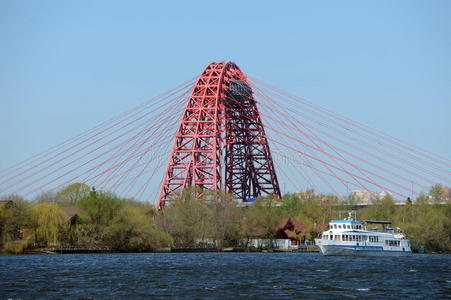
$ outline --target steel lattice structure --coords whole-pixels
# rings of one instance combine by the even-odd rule
[[[202,190],[224,190],[233,194],[235,198],[246,201],[250,198],[266,194],[273,194],[280,198],[280,190],[268,142],[262,121],[254,99],[252,90],[247,81],[246,77],[233,62],[213,62],[206,67],[196,82],[189,97],[178,128],[162,183],[156,206],[161,208],[167,203],[178,199],[180,193],[185,187],[198,186]],[[201,192],[198,197],[203,197]]]

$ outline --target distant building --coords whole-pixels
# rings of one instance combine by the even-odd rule
[[[444,187],[442,188],[443,194],[443,200],[447,201],[451,200],[451,188],[449,187]]]
[[[80,214],[82,213],[80,209],[76,206],[72,204],[61,204],[59,207],[61,211],[63,211],[66,216],[66,221],[70,226],[68,236],[69,244],[74,245],[78,244],[78,242],[77,227],[80,222]]]
[[[304,226],[301,225],[300,222],[295,219],[290,217],[291,218],[284,218],[280,220],[279,221],[277,226],[275,230],[275,235],[276,239],[289,239],[291,242],[291,246],[295,246],[299,245],[301,239],[300,236],[305,230]]]
[[[371,197],[371,193],[369,191],[365,190],[353,190],[351,193],[351,198],[352,196],[353,200],[360,202],[367,202],[369,201]]]
[[[286,251],[298,251],[299,248],[302,242],[304,242],[302,235],[305,231],[305,227],[301,223],[295,219],[290,217],[291,218],[284,218],[279,220],[276,227],[274,229],[274,234],[273,239],[257,237],[262,235],[264,233],[257,233],[256,231],[255,237],[240,240],[239,243],[240,246],[248,248],[261,249],[267,249],[271,248],[275,250]]]
[[[371,193],[370,191],[364,190],[353,190],[351,193],[352,198],[356,201],[359,202],[367,203],[368,202],[372,199],[381,199],[388,195],[391,195],[391,193],[384,191],[382,191],[378,193]]]
[[[272,239],[254,238],[250,238],[248,239],[243,239],[239,241],[240,246],[248,248],[261,249],[272,249],[285,251],[289,251],[295,249],[297,249],[297,246],[292,246],[291,243],[290,239]]]
[[[81,210],[76,206],[72,204],[63,204],[58,207],[66,214],[67,218],[67,220],[70,224],[71,226],[75,225],[79,222]]]

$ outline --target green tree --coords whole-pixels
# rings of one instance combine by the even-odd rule
[[[363,209],[360,213],[360,219],[364,219],[383,220],[392,221],[395,213],[395,205],[394,200],[392,196],[387,193],[384,197],[380,198],[376,198],[371,200],[371,205]]]
[[[79,200],[89,195],[91,189],[88,185],[84,183],[76,182],[62,189],[62,190],[58,192],[57,197],[59,201],[59,202],[66,203],[74,203]]]
[[[196,245],[196,239],[200,239],[211,238],[214,233],[213,213],[206,202],[198,200],[197,197],[200,192],[198,188],[187,188],[182,192],[180,200],[176,200],[174,204],[164,208],[157,216],[156,221],[159,226],[173,237],[175,246],[180,247],[191,247]]]
[[[46,191],[48,192],[44,192],[37,195],[33,200],[34,203],[41,203],[45,202],[50,203],[54,203],[58,202],[58,197],[57,193],[50,191]]]
[[[242,237],[240,230],[240,226],[242,219],[242,208],[237,207],[236,203],[232,201],[230,196],[230,200],[220,201],[212,203],[210,207],[212,214],[212,221],[214,226],[213,231],[212,237],[216,240],[218,244],[218,248],[220,249],[226,246],[237,246],[239,241]]]
[[[123,205],[124,201],[111,193],[101,192],[97,192],[93,191],[83,198],[77,201],[76,204],[78,206],[86,213],[90,220],[92,224],[98,227],[102,226],[106,226],[110,224],[119,211]]]
[[[308,190],[283,197],[282,215],[286,218],[289,217],[293,217],[299,221],[304,226],[305,230],[300,234],[299,238],[300,240],[307,239],[311,239],[317,236],[321,232],[318,232],[320,225],[326,223],[331,219],[337,217],[337,213],[340,209],[339,200],[336,196],[325,194],[317,194],[312,190]]]
[[[10,252],[21,252],[26,247],[26,243],[16,242],[22,239],[25,233],[32,225],[31,208],[32,208],[31,204],[25,201],[20,197],[16,195],[10,195],[2,198],[3,202],[0,206],[0,248],[7,248],[12,246],[18,250]],[[16,244],[20,244],[18,248],[13,246]]]
[[[445,200],[444,199],[445,194],[443,188],[444,187],[440,184],[435,184],[437,185],[432,186],[429,191],[429,195],[430,195],[434,203],[438,204]]]
[[[35,241],[36,245],[45,247],[50,246],[55,246],[59,244],[62,238],[68,227],[67,216],[62,212],[57,204],[44,202],[35,205],[32,210],[34,232],[35,236]]]
[[[252,204],[244,213],[243,220],[241,224],[241,228],[243,235],[247,238],[251,238],[258,237],[266,239],[273,239],[277,223],[281,217],[281,211],[277,207],[279,202],[275,199],[273,195],[268,195],[266,196],[258,197]]]
[[[149,251],[158,248],[170,246],[173,241],[171,236],[167,233],[162,231],[153,224],[151,217],[139,208],[137,207],[130,206],[122,208],[111,224],[105,230],[105,234],[104,241],[114,249],[121,251]]]

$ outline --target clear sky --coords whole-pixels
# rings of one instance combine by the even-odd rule
[[[374,128],[451,159],[451,1],[176,1],[29,1],[1,0],[0,5],[0,170],[81,132],[196,75],[211,61],[228,60],[236,62],[244,72]]]

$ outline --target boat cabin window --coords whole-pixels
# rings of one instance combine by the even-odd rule
[[[377,236],[369,236],[369,241],[372,242],[379,242],[379,237]]]
[[[392,240],[387,240],[385,241],[386,245],[395,247],[399,247],[400,245],[400,241]]]
[[[341,229],[341,224],[340,225],[339,223],[338,228]]]

